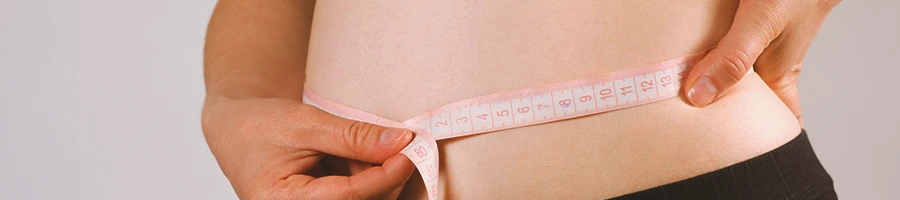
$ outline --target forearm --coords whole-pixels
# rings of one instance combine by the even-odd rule
[[[225,97],[234,99],[251,98],[275,98],[300,99],[305,78],[305,67],[315,0],[267,0],[263,1],[243,0],[221,0],[215,8],[208,29],[204,54],[204,71],[207,96]]]

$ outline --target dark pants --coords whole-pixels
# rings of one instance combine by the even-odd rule
[[[802,200],[819,199],[826,200],[837,199],[832,179],[820,163],[812,148],[804,129],[800,135],[783,145],[769,152],[745,161],[721,169],[684,180],[613,198],[613,200],[642,199],[731,199],[754,200],[758,199],[771,200]]]

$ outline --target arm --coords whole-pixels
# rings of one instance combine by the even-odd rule
[[[223,97],[237,99],[259,97],[300,100],[305,78],[305,67],[311,26],[315,1],[283,0],[250,1],[242,0],[223,0],[217,5],[209,25],[205,50],[204,65],[205,82],[207,87],[207,95],[213,97]]]
[[[306,58],[315,1],[287,0],[223,0],[217,5],[209,25],[204,61],[205,82],[207,90],[202,119],[203,132],[212,153],[240,199],[356,199],[395,198],[415,168],[407,158],[397,153],[413,139],[413,133],[405,129],[387,128],[337,117],[301,102],[305,73]],[[334,162],[323,162],[326,155],[331,160],[341,160]],[[366,162],[382,164],[374,167]]]

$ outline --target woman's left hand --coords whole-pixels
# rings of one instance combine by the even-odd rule
[[[732,25],[729,31],[713,50],[694,66],[686,80],[685,86],[687,99],[695,106],[702,108],[722,96],[745,75],[752,66],[759,75],[791,110],[803,126],[797,87],[797,78],[801,70],[801,62],[814,37],[827,15],[841,0],[741,0]]]

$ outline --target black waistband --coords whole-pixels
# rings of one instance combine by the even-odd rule
[[[739,163],[711,172],[680,181],[613,198],[615,200],[638,199],[776,199],[780,200],[809,199],[837,199],[833,186],[833,181],[819,161],[812,148],[805,130],[803,130],[798,136],[787,143],[769,152]]]

